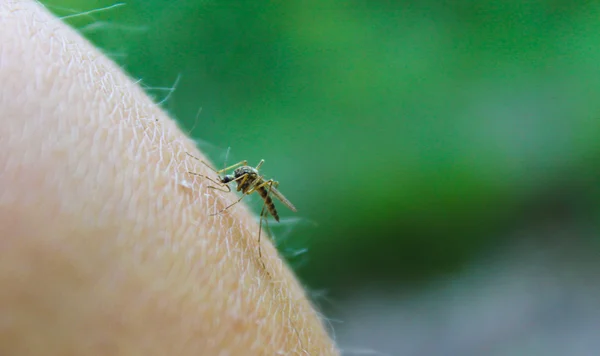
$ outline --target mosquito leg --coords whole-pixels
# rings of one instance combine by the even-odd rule
[[[268,193],[270,194],[272,185],[278,186],[278,182],[275,181],[271,179],[266,181],[265,181],[262,183],[253,187],[246,192],[246,194],[250,194],[261,188],[266,186],[269,185],[269,189]]]
[[[208,188],[209,188],[225,192],[231,192],[231,190],[229,186],[216,181],[209,177],[198,173],[192,172],[188,172],[188,174],[189,174],[201,177],[207,179],[212,182],[218,186],[223,187],[224,187],[228,190],[223,189],[213,186],[208,186]]]
[[[244,187],[246,182],[247,181],[249,176],[246,174],[245,174],[234,179],[227,183],[230,184],[233,182],[238,182],[237,189],[236,189],[238,192],[241,191],[242,187]],[[244,194],[248,194],[248,192],[244,192]]]
[[[189,174],[199,176],[209,180],[218,186],[222,187],[226,187],[226,190],[213,186],[211,186],[207,187],[213,189],[218,190],[224,192],[231,192],[231,190],[229,186],[225,184],[219,183],[221,182],[216,181],[209,177],[198,173],[192,172],[188,172]],[[210,169],[215,172],[217,172],[217,171],[205,162],[187,152],[186,153],[186,154],[195,159],[200,161]]]
[[[186,153],[186,154],[195,159],[200,161],[200,159],[187,152]]]
[[[221,210],[213,214],[209,214],[212,216],[217,215],[223,212],[231,207],[236,204],[240,202],[247,194],[245,192],[237,201],[233,203]],[[246,181],[247,177],[248,176],[241,176],[243,177],[239,177],[238,179],[242,178],[242,180],[240,184],[240,186]],[[229,190],[230,191],[231,191],[229,185],[226,185]]]
[[[264,159],[261,159],[261,160],[257,165],[255,168],[257,170],[259,170],[263,163],[264,163]]]
[[[269,226],[268,219],[269,215],[267,214],[265,214],[264,218],[265,228],[264,230],[266,231],[269,237],[272,237],[272,234]]]
[[[226,184],[222,185],[220,185],[226,187],[226,189],[221,189],[217,187],[213,186],[208,186],[208,188],[221,191],[227,193],[231,192],[231,188]],[[215,181],[207,177],[205,177],[214,182],[216,182]]]
[[[236,201],[225,208],[212,214],[210,214],[210,216],[214,216],[222,213],[233,206],[240,202],[245,196],[245,194],[244,194]]]
[[[217,174],[221,174],[222,173],[238,167],[247,165],[247,161],[245,160],[243,161],[242,161],[230,166],[217,171],[216,172]]]
[[[237,163],[233,165],[220,170],[217,170],[204,161],[194,156],[187,152],[185,153],[189,155],[189,156],[201,162],[202,163],[214,172],[220,175],[222,173],[232,169],[243,165],[247,165],[247,161],[245,160]]]
[[[209,188],[217,190],[228,193],[229,192],[231,192],[231,190],[229,186],[216,181],[209,177],[198,173],[192,172],[188,172],[188,174],[189,174],[202,177],[212,182],[218,186],[223,187],[227,188],[226,189],[222,189],[218,187],[214,186],[208,186],[208,188]]]
[[[261,242],[262,224],[264,218],[266,220],[265,214],[266,212],[266,205],[263,204],[263,207],[260,214],[259,226],[258,239],[258,246],[259,258],[262,262]]]
[[[224,186],[227,190],[217,188],[217,187],[212,186],[208,186],[208,189],[209,188],[225,192],[227,193],[232,191],[229,185],[230,184],[239,180],[241,180],[240,185],[239,183],[237,191],[241,190],[238,188],[243,185],[247,179],[247,176],[245,175],[232,180],[225,184],[214,180],[206,176],[197,173],[189,172],[188,173],[195,175],[201,176],[207,179],[208,179],[219,186],[223,187]]]
[[[224,185],[229,189],[229,193],[231,191],[229,186],[228,184],[235,181],[240,180],[241,180],[238,185],[238,192],[240,189],[239,187],[243,186],[248,178],[248,177],[249,176],[245,175],[232,180],[227,184]],[[213,216],[217,215],[232,207],[234,205],[240,202],[244,197],[244,196],[248,195],[248,192],[244,192],[240,198],[235,202],[231,204],[223,209],[215,213],[209,215]],[[213,188],[216,189],[218,188]]]

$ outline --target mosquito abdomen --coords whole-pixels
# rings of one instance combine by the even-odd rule
[[[265,204],[269,212],[274,218],[278,223],[279,221],[279,216],[272,199],[269,194],[268,188],[264,187],[262,187],[257,190],[259,194],[265,202]]]

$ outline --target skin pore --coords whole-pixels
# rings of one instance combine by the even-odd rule
[[[267,239],[262,239],[262,262],[258,259],[256,240],[258,223],[242,203],[218,216],[208,215],[234,201],[236,196],[206,189],[212,182],[186,173],[215,174],[187,154],[206,159],[176,125],[123,71],[74,31],[33,0],[8,0],[0,3],[0,110],[2,117],[0,133],[0,355],[338,355],[337,350],[298,282]]]

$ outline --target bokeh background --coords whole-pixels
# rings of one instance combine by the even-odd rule
[[[47,0],[42,3],[100,47],[142,85],[192,135],[218,168],[247,158],[253,164],[265,158],[263,173],[280,181],[280,189],[298,208],[297,215],[280,206],[283,223],[270,223],[278,247],[304,283],[346,355],[600,355],[600,243],[598,236],[600,153],[600,1],[566,0],[394,1],[290,0],[286,1],[132,0],[127,1]],[[261,199],[248,200],[259,212]]]

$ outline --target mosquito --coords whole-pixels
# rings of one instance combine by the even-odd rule
[[[268,214],[272,215],[275,220],[279,223],[279,215],[271,196],[274,196],[293,212],[297,212],[295,206],[278,190],[279,182],[272,179],[266,180],[259,172],[260,167],[264,164],[264,159],[260,160],[256,167],[248,166],[248,162],[245,160],[217,171],[205,162],[188,153],[188,155],[204,164],[218,175],[216,181],[209,177],[193,172],[187,172],[193,175],[201,176],[208,179],[217,185],[227,190],[212,186],[208,187],[225,192],[231,192],[230,183],[237,182],[237,191],[242,192],[242,196],[235,202],[210,216],[220,214],[240,202],[244,197],[253,193],[257,192],[264,201],[260,216],[260,220],[258,238],[259,258],[262,258],[260,244],[263,218],[267,225]],[[221,176],[221,174],[233,170],[233,174],[228,174]]]

